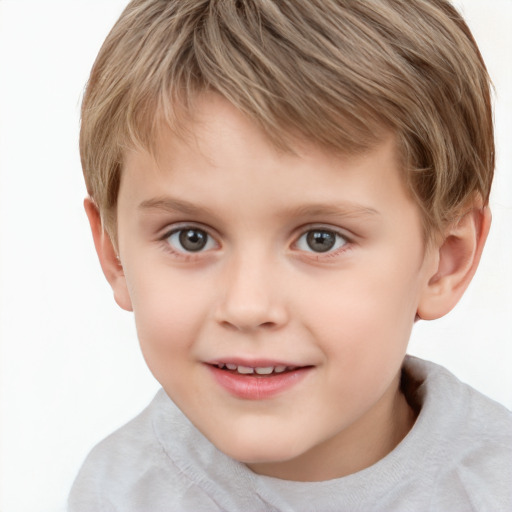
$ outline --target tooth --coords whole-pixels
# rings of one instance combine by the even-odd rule
[[[254,368],[250,367],[241,366],[239,365],[237,369],[239,374],[253,374],[254,372]]]
[[[222,369],[226,366],[222,363],[218,364],[217,363],[217,367],[220,369]]]
[[[267,375],[271,374],[274,369],[273,367],[257,367],[256,369],[255,367],[255,372],[260,375]]]
[[[235,370],[237,369],[237,365],[235,364],[231,364],[229,363],[225,365],[228,370]]]
[[[286,370],[286,366],[277,366],[274,368],[274,372],[277,373],[281,373],[285,371]]]

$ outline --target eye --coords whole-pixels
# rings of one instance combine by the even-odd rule
[[[298,249],[306,251],[312,251],[318,253],[324,253],[337,250],[347,244],[347,240],[341,235],[335,231],[324,229],[312,229],[303,234],[298,240],[296,245]]]
[[[198,252],[214,248],[216,244],[213,238],[205,231],[201,229],[193,227],[191,227],[173,231],[166,239],[170,246],[175,250],[179,252]]]

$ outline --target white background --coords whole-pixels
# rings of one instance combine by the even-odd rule
[[[85,194],[77,148],[80,96],[99,46],[124,6],[126,0],[0,0],[0,340],[1,512],[64,511],[66,494],[82,461],[92,445],[133,416],[147,404],[158,387],[140,356],[131,315],[118,309],[97,263],[81,202]],[[495,220],[479,272],[460,305],[444,319],[430,323],[421,322],[415,329],[410,352],[444,364],[459,377],[512,409],[512,151],[510,143],[512,120],[512,0],[459,0],[487,62],[497,90],[496,113],[498,164],[492,206]]]

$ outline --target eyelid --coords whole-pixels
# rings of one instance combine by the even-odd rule
[[[216,240],[219,238],[218,234],[210,227],[200,223],[192,221],[181,221],[166,225],[163,229],[159,230],[158,240],[164,240],[170,236],[174,233],[187,229],[198,229],[203,231]]]
[[[328,231],[333,232],[345,239],[348,242],[353,242],[357,235],[352,234],[349,230],[336,226],[329,224],[316,223],[312,223],[301,226],[296,231],[296,239],[311,231]]]

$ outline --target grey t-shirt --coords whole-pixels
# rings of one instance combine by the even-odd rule
[[[337,512],[424,512],[512,511],[512,413],[458,380],[443,367],[408,356],[404,362],[403,383],[407,399],[420,408],[419,416],[410,432],[390,454],[369,468],[345,477],[324,482],[300,483],[256,475],[243,464],[233,460],[216,449],[187,419],[162,390],[140,415],[96,446],[88,457],[75,482],[69,498],[69,512],[134,512],[205,511],[254,512],[272,511]]]

